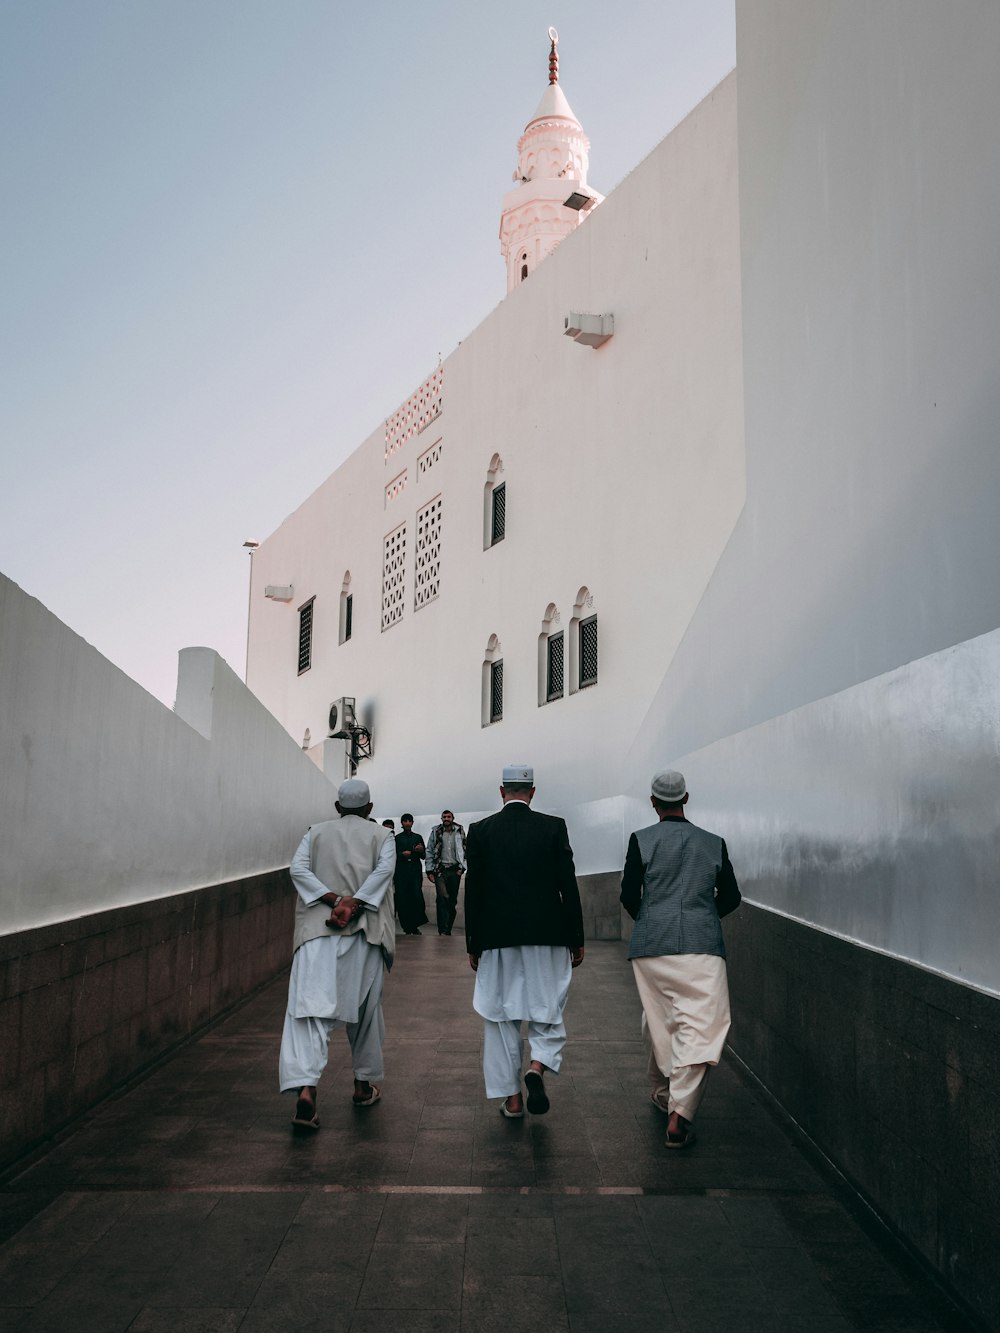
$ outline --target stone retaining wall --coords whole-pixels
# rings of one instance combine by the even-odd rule
[[[0,937],[0,1165],[14,1160],[219,1016],[288,964],[294,898],[286,869],[164,898],[118,908]]]

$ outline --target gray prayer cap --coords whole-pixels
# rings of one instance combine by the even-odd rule
[[[341,783],[338,789],[338,803],[345,809],[355,810],[366,806],[371,801],[369,785],[361,779],[353,778]]]
[[[503,768],[502,779],[503,785],[521,783],[534,784],[533,767],[521,764],[509,764]]]
[[[664,804],[673,804],[681,801],[687,790],[685,778],[678,770],[665,770],[655,773],[651,782],[651,793],[654,798]]]

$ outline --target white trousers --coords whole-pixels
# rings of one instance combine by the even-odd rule
[[[383,969],[380,957],[372,983],[359,1005],[357,1023],[321,1017],[294,1017],[286,1012],[279,1056],[279,1079],[281,1092],[296,1091],[302,1086],[317,1086],[327,1063],[330,1032],[345,1027],[351,1049],[354,1078],[364,1081],[381,1080],[384,1076],[382,1047],[384,1036],[384,1018],[382,1005]]]
[[[730,1006],[725,959],[714,955],[685,954],[631,959],[652,1049],[649,1068],[658,1102],[692,1122],[703,1097],[709,1068],[718,1064],[731,1023]]]
[[[521,1072],[523,1064],[523,1045],[520,1022],[511,1020],[496,1022],[484,1019],[483,1067],[487,1098],[509,1097],[521,1091]],[[538,1061],[553,1073],[558,1073],[562,1060],[562,1052],[567,1036],[565,1022],[544,1023],[528,1019],[527,1025],[530,1059]]]

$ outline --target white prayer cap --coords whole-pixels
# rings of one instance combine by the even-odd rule
[[[687,790],[686,781],[682,773],[675,770],[666,770],[656,773],[653,777],[651,783],[651,794],[654,798],[663,803],[675,803],[681,801]]]
[[[341,783],[338,789],[338,803],[345,809],[355,810],[366,806],[371,801],[369,785],[361,779],[353,778]]]
[[[525,783],[534,784],[533,767],[521,764],[509,764],[503,768],[502,780],[503,784]]]

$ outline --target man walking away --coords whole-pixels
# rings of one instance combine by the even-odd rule
[[[369,1107],[379,1099],[383,1068],[382,1047],[384,1032],[382,1001],[383,973],[392,966],[395,933],[392,885],[396,844],[390,831],[368,819],[372,808],[368,785],[357,778],[341,783],[336,804],[339,817],[310,827],[291,861],[291,876],[297,895],[289,994],[279,1060],[280,1091],[296,1091],[297,1101],[293,1125],[300,1130],[318,1130],[317,1085],[327,1063],[329,1035],[335,1028],[346,1027],[353,1060],[355,1108]]]
[[[724,944],[720,920],[742,901],[723,838],[688,823],[683,810],[688,798],[684,775],[669,769],[653,776],[650,799],[659,823],[630,834],[621,890],[621,903],[635,922],[628,950],[651,1041],[650,1069],[653,1103],[668,1114],[666,1147],[678,1150],[696,1141],[692,1124],[704,1093],[709,1068],[718,1064],[731,1021]]]
[[[518,1120],[525,1114],[521,1088],[523,1057],[521,1023],[526,1020],[531,1060],[524,1076],[529,1114],[544,1114],[550,1109],[543,1074],[559,1071],[566,1034],[563,1016],[572,970],[584,960],[584,942],[581,906],[567,827],[563,819],[531,811],[530,803],[535,793],[532,767],[514,764],[503,769],[502,811],[470,826],[465,898],[466,934],[470,965],[476,973],[473,1006],[484,1019],[484,1075],[487,1097],[502,1097],[501,1115]]]
[[[437,927],[439,936],[450,936],[456,915],[460,881],[466,867],[466,834],[461,824],[456,823],[453,812],[447,809],[442,812],[441,823],[432,829],[428,845],[426,861],[426,873],[435,886]]]

